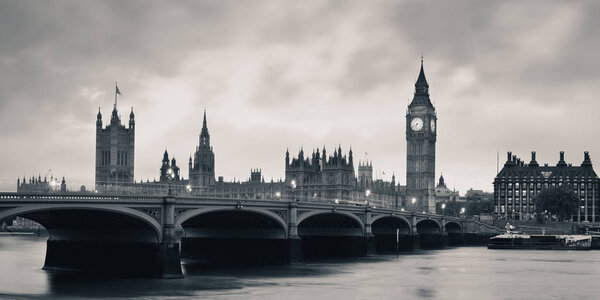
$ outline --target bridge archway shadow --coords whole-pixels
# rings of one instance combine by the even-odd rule
[[[464,238],[462,232],[462,228],[460,224],[456,222],[447,222],[444,227],[447,234],[448,241],[448,245],[451,246],[456,246],[463,245],[464,243]]]
[[[158,223],[150,217],[140,212],[131,209],[122,211],[99,208],[65,208],[56,207],[27,210],[18,208],[10,211],[4,211],[1,218],[18,216],[32,220],[43,226],[48,232],[48,236],[45,261],[43,269],[48,270],[75,271],[123,276],[157,276],[162,272],[162,265],[159,260],[159,245],[161,234]]]
[[[372,223],[372,232],[375,237],[376,253],[395,253],[397,249],[401,251],[413,250],[413,240],[410,234],[410,225],[407,219],[397,216],[386,216],[375,219]],[[398,231],[398,246],[397,243],[397,229]]]
[[[232,264],[238,265],[243,264],[278,263],[289,261],[289,246],[287,240],[286,227],[281,221],[264,212],[236,209],[222,210],[200,212],[180,222],[185,234],[181,239],[181,254],[188,265],[209,264],[225,265]]]
[[[416,226],[419,240],[419,246],[424,249],[443,248],[445,244],[445,237],[442,233],[440,224],[436,221],[431,219],[425,219],[418,222]]]
[[[309,258],[357,256],[365,256],[367,249],[367,244],[364,236],[362,223],[356,216],[349,214],[333,212],[319,212],[308,216],[302,216],[298,224],[298,234],[302,241],[302,252],[304,258]]]

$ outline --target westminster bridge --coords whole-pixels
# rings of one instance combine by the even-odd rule
[[[421,248],[439,248],[448,244],[460,245],[477,237],[484,238],[496,233],[499,229],[476,220],[363,205],[346,205],[337,203],[257,200],[205,197],[107,195],[93,194],[46,194],[0,193],[0,220],[18,216],[33,220],[46,228],[49,234],[44,269],[59,270],[89,270],[101,272],[119,271],[127,273],[152,274],[166,278],[182,277],[181,258],[229,262],[258,261],[291,261],[305,257],[328,256],[360,256],[380,252]]]

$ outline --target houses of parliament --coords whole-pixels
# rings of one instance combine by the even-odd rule
[[[164,194],[169,190],[179,195],[204,195],[229,198],[266,199],[280,199],[306,201],[323,201],[359,203],[368,203],[375,206],[396,207],[416,207],[425,211],[435,212],[435,149],[437,133],[437,114],[429,96],[429,88],[423,68],[422,60],[413,98],[406,112],[407,171],[407,182],[405,186],[396,181],[395,176],[389,181],[373,178],[373,166],[371,161],[359,162],[356,170],[352,148],[345,153],[340,144],[329,151],[326,147],[306,154],[302,148],[294,157],[287,150],[284,157],[285,169],[285,179],[265,181],[259,168],[251,170],[248,180],[225,182],[222,176],[216,177],[215,152],[211,144],[206,112],[204,111],[202,127],[197,145],[188,161],[188,178],[183,177],[181,168],[174,157],[170,157],[166,149],[159,167],[160,175],[159,180],[138,182],[134,181],[135,135],[135,116],[132,108],[129,117],[129,127],[123,125],[118,114],[116,100],[111,115],[110,123],[103,128],[101,111],[97,114],[96,133],[95,185],[98,192],[107,192]]]

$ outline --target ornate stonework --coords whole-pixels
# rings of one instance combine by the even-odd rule
[[[162,209],[160,208],[135,208],[138,210],[150,216],[156,220],[157,222],[162,223],[161,221],[161,217]]]

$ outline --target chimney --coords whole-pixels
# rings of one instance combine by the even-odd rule
[[[592,165],[589,153],[590,152],[586,151],[584,153],[584,160],[581,165],[582,166],[591,167]]]
[[[515,165],[517,161],[517,159],[516,155],[513,155],[512,157],[512,161]]]
[[[558,163],[557,162],[557,166],[567,166],[567,165],[564,159],[564,151],[560,151],[560,159]]]
[[[536,153],[537,152],[533,151],[531,153],[531,163],[530,161],[529,166],[534,167],[535,167],[539,166],[536,160]]]
[[[507,162],[510,162],[511,161],[512,153],[513,152],[509,151],[507,153]]]
[[[560,151],[560,161],[564,161],[564,151]]]

